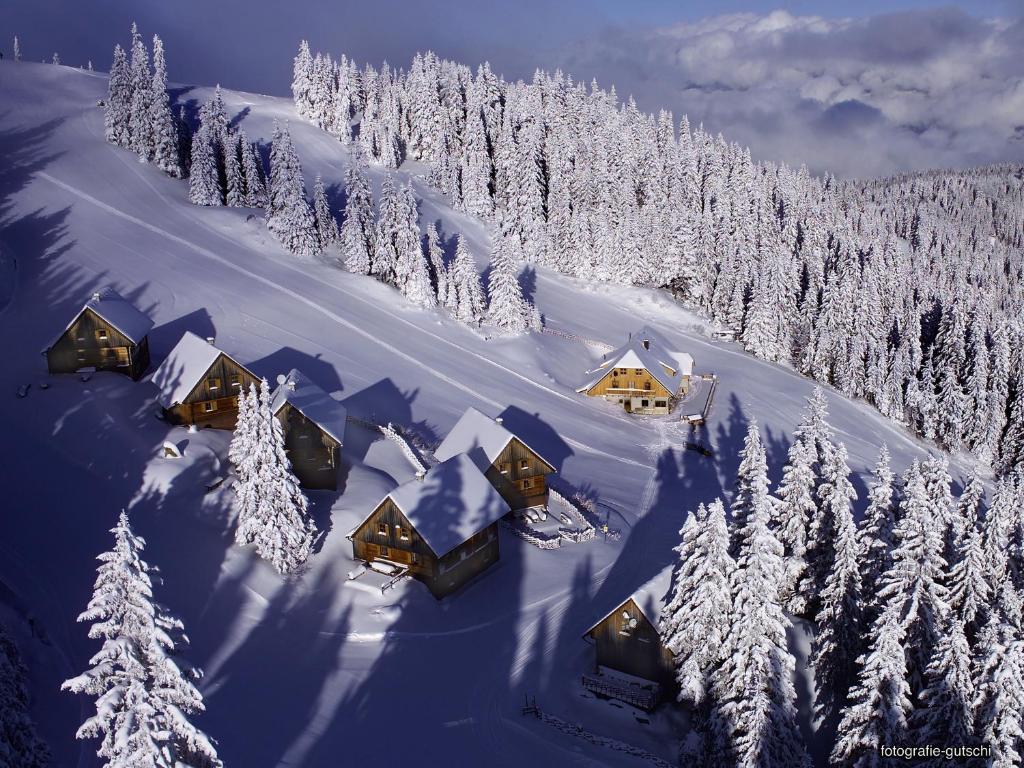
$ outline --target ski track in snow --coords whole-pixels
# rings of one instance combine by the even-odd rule
[[[37,175],[49,182],[110,214],[123,219],[191,250],[302,303],[308,307],[350,330],[379,345],[393,354],[429,373],[449,385],[499,410],[503,408],[502,404],[489,398],[458,380],[450,377],[377,337],[312,300],[270,279],[246,270],[210,250],[116,208],[75,187],[64,182],[41,170]],[[473,351],[457,345],[420,327],[393,313],[384,313],[420,332],[472,356],[528,383],[537,388],[578,405],[577,401],[558,391],[543,385]],[[595,449],[570,438],[563,438],[566,443],[587,453],[601,455],[629,465],[647,469],[654,469],[650,465]],[[350,298],[357,300],[378,311],[382,310],[361,297],[338,286],[332,286]],[[278,264],[307,278],[325,282],[305,271],[284,262]]]

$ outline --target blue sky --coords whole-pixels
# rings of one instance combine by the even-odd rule
[[[5,0],[0,7],[0,49],[10,50],[10,36],[19,33],[26,58],[47,59],[57,50],[66,64],[83,64],[90,58],[98,69],[106,69],[114,42],[124,42],[133,17],[147,36],[157,31],[166,41],[171,79],[286,95],[297,41],[306,36],[314,48],[368,62],[406,66],[415,51],[428,49],[471,65],[487,60],[507,78],[529,78],[535,68],[562,69],[578,79],[616,85],[620,96],[633,95],[645,111],[668,108],[750,147],[756,158],[784,161],[842,175],[880,174],[904,169],[1024,159],[1024,0],[980,0],[959,6],[918,0],[905,0],[896,7],[883,0],[773,3],[766,0],[673,1],[669,0],[519,0],[510,3],[491,0],[298,0],[177,0],[173,2],[118,0]]]

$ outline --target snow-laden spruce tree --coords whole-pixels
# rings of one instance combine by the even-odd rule
[[[455,318],[466,325],[479,325],[483,320],[486,308],[484,295],[476,265],[464,238],[460,234],[457,239],[455,257],[450,271],[449,292],[449,304],[455,304]]]
[[[231,207],[242,207],[245,203],[245,186],[239,152],[238,137],[235,133],[230,133],[225,137],[224,148],[225,182],[225,204]]]
[[[373,206],[369,184],[365,174],[363,163],[357,158],[350,165],[346,172],[345,181],[346,200],[343,221],[340,233],[340,244],[341,256],[345,266],[349,271],[358,274],[369,274],[371,270],[371,258],[374,251],[374,229]]]
[[[116,536],[114,549],[99,556],[100,564],[92,598],[78,621],[92,623],[88,636],[104,642],[101,649],[90,661],[90,668],[80,675],[64,682],[61,689],[97,697],[96,714],[88,718],[77,731],[78,739],[101,738],[98,753],[112,767],[130,766],[218,768],[222,765],[209,738],[189,722],[188,717],[204,710],[202,697],[194,683],[202,674],[174,657],[177,646],[185,642],[182,624],[153,599],[153,570],[141,557],[146,542],[132,532],[127,514],[123,511],[111,532]]]
[[[180,142],[177,125],[171,110],[167,89],[167,74],[164,47],[160,36],[153,35],[153,75],[150,91],[151,98],[150,109],[151,130],[153,141],[153,161],[163,172],[174,178],[183,178],[184,172],[179,152]]]
[[[905,637],[898,604],[894,603],[886,606],[871,629],[868,649],[858,660],[859,670],[857,683],[849,694],[850,703],[844,710],[837,733],[838,739],[832,750],[830,764],[834,768],[883,768],[889,764],[881,754],[881,747],[904,744],[908,733],[908,719],[912,710],[904,646]]]
[[[837,714],[856,675],[855,663],[859,654],[862,602],[856,529],[851,506],[855,494],[848,478],[847,455],[845,447],[841,442],[830,458],[823,489],[828,488],[821,501],[831,508],[834,556],[831,567],[824,576],[824,588],[820,597],[820,607],[815,618],[817,633],[812,644],[811,658],[815,673],[815,696],[818,713],[826,719]]]
[[[751,420],[745,438],[743,448],[740,453],[741,461],[737,473],[736,489],[730,507],[730,515],[732,531],[732,545],[730,551],[734,558],[738,558],[743,540],[748,518],[753,512],[756,499],[762,491],[767,492],[768,483],[766,470],[762,476],[761,467],[766,464],[766,456],[756,420]]]
[[[239,144],[241,155],[242,174],[244,182],[244,207],[257,208],[266,208],[268,201],[262,163],[254,144],[250,142],[245,132],[240,130],[239,137]]]
[[[806,598],[798,589],[806,569],[807,529],[817,508],[814,496],[817,479],[812,462],[810,450],[803,441],[795,440],[790,448],[782,479],[776,491],[779,503],[775,505],[774,528],[784,548],[785,575],[780,592],[790,611],[798,615],[803,615],[807,609]]]
[[[448,270],[444,259],[444,255],[436,225],[432,222],[427,225],[426,232],[426,252],[433,282],[438,305],[444,307],[448,306],[449,279]]]
[[[51,756],[47,746],[38,735],[36,726],[30,715],[30,697],[28,688],[27,671],[16,646],[4,627],[0,623],[0,766],[7,768],[45,768],[50,765]]]
[[[223,206],[223,194],[217,166],[214,144],[210,134],[209,126],[201,122],[199,128],[193,136],[191,144],[191,158],[189,180],[189,199],[192,204],[204,206]]]
[[[729,537],[724,508],[719,498],[706,507],[702,503],[696,514],[688,516],[680,533],[683,540],[675,549],[680,558],[670,599],[661,615],[660,632],[664,645],[673,652],[679,688],[678,700],[700,708],[708,689],[710,675],[728,653],[726,642],[732,613],[731,585],[735,563],[729,554]]]
[[[894,544],[895,508],[893,497],[893,473],[891,469],[891,457],[887,446],[883,444],[874,471],[868,494],[868,505],[864,515],[864,522],[858,533],[858,557],[861,567],[862,582],[866,587],[862,620],[863,634],[867,635],[867,630],[874,622],[881,610],[874,587],[891,565],[891,552]]]
[[[261,431],[265,426],[265,422],[257,421],[253,414],[258,412],[258,396],[256,384],[251,382],[248,391],[241,392],[238,398],[238,408],[235,427],[228,451],[228,458],[234,468],[236,477],[240,480],[247,478],[246,469],[252,456],[251,446],[257,444],[263,437]]]
[[[322,245],[326,247],[338,241],[339,237],[339,231],[337,221],[334,216],[327,199],[326,190],[321,176],[318,174],[315,179],[313,193],[313,209],[316,228]]]
[[[291,88],[296,106],[300,115],[308,116],[311,108],[310,97],[313,64],[313,60],[307,40],[301,40],[299,50],[293,62],[293,77]]]
[[[301,256],[312,256],[317,254],[321,248],[313,213],[306,198],[304,181],[300,162],[292,141],[287,123],[283,128],[275,122],[271,155],[270,183],[267,222],[268,229],[289,252]]]
[[[933,656],[926,670],[926,685],[920,696],[921,707],[914,712],[910,721],[916,738],[921,744],[972,745],[977,742],[975,735],[973,702],[975,693],[972,672],[971,651],[960,620],[954,613],[949,615]]]
[[[748,462],[748,510],[739,536],[740,552],[733,578],[734,611],[726,645],[728,651],[713,694],[718,700],[715,731],[729,734],[725,744],[714,745],[714,764],[749,767],[762,766],[810,766],[797,724],[796,695],[793,682],[795,660],[788,647],[786,633],[791,623],[782,606],[779,590],[784,577],[783,548],[771,529],[772,501],[768,491],[767,466],[756,423],[752,423],[748,429],[746,457]]]
[[[393,237],[396,257],[395,266],[395,283],[399,290],[413,303],[418,306],[428,308],[436,306],[436,298],[430,278],[429,267],[422,249],[420,238],[418,204],[412,189],[411,182],[398,191],[399,217]]]
[[[514,256],[514,250],[507,238],[495,232],[493,239],[490,271],[488,283],[488,305],[487,322],[509,335],[518,335],[530,330],[539,330],[535,325],[537,318],[532,304],[524,297],[518,275],[518,265]]]
[[[269,562],[282,574],[290,573],[306,561],[311,553],[316,527],[307,513],[308,503],[292,471],[290,462],[286,454],[281,424],[271,412],[269,386],[265,379],[261,382],[255,407],[251,400],[246,407],[252,409],[246,416],[243,435],[238,436],[239,442],[231,451],[235,457],[245,457],[235,466],[238,479],[235,485],[238,508],[236,542],[240,545],[254,544],[258,554]]]
[[[130,141],[130,148],[138,154],[140,161],[149,162],[154,156],[154,141],[151,109],[153,101],[152,86],[152,74],[150,69],[148,52],[134,22],[132,28],[132,43],[129,67],[131,82],[131,94],[129,123]]]
[[[1012,474],[1004,477],[998,482],[982,528],[984,557],[987,565],[988,582],[996,590],[1004,580],[1014,578],[1019,575],[1014,572],[1022,567],[1020,563],[1014,563],[1015,548],[1018,544],[1014,540],[1020,533],[1020,511],[1024,498],[1023,489],[1016,474]]]
[[[13,53],[15,61],[21,61],[22,55],[21,46],[19,38],[16,34],[13,41]]]
[[[393,284],[397,281],[395,275],[399,257],[399,239],[404,220],[403,202],[400,190],[388,174],[382,183],[374,239],[374,248],[371,264],[371,273],[383,282]]]
[[[123,147],[128,146],[130,139],[130,124],[132,96],[132,81],[125,52],[119,44],[114,47],[113,58],[108,81],[108,95],[106,100],[104,115],[105,135],[107,142]]]
[[[1024,628],[1022,596],[1007,580],[997,585],[986,623],[979,634],[975,664],[976,695],[973,701],[978,739],[993,750],[992,759],[988,765],[1018,768],[1024,753]]]

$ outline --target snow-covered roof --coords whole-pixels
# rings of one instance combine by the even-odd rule
[[[590,626],[584,634],[588,635],[600,624],[631,599],[635,602],[648,620],[657,628],[659,624],[662,610],[667,603],[672,583],[672,578],[674,566],[666,566],[653,577],[629,595],[625,597],[613,606]]]
[[[163,408],[169,408],[183,401],[191,392],[221,354],[225,354],[210,342],[187,330],[180,340],[153,374],[151,380],[159,390],[157,401]]]
[[[462,453],[470,453],[477,463],[481,471],[485,471],[498,457],[513,438],[518,439],[546,463],[550,466],[555,466],[549,462],[524,440],[507,429],[498,421],[487,416],[471,406],[464,413],[436,450],[435,455],[438,460],[444,461]]]
[[[344,443],[344,434],[347,418],[347,412],[345,407],[296,369],[292,369],[274,391],[271,404],[272,412],[276,415],[286,402],[298,410],[307,418],[315,423],[340,444]]]
[[[609,353],[598,367],[587,372],[589,377],[586,383],[577,389],[578,392],[585,392],[594,386],[614,368],[644,368],[660,383],[674,395],[679,391],[684,377],[692,374],[694,361],[691,354],[670,350],[660,336],[648,328],[644,328],[633,334],[624,345]],[[672,371],[666,371],[666,367]]]
[[[154,325],[153,320],[138,309],[110,286],[94,293],[58,336],[54,340],[55,344],[87,309],[92,311],[135,344],[140,343]]]
[[[435,465],[420,478],[413,479],[395,488],[388,495],[435,554],[440,558],[508,513],[511,509],[469,456],[463,453]]]

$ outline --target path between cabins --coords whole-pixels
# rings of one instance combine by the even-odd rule
[[[427,365],[312,300],[272,280],[245,269],[206,248],[116,208],[77,188],[41,171],[37,175],[73,195],[113,215],[185,247],[230,269],[257,281],[299,302],[352,331],[374,342],[395,355],[429,373],[449,385],[497,409],[503,408],[502,404],[489,398],[470,387]],[[361,297],[337,286],[333,286],[342,293],[441,342],[453,347],[526,382],[539,389],[579,406],[576,400],[541,384],[492,360],[423,329],[396,315],[385,311]],[[652,466],[638,461],[599,450],[565,436],[566,443],[584,452],[601,455],[625,464],[654,471]],[[309,279],[318,279],[284,261],[279,264]]]

